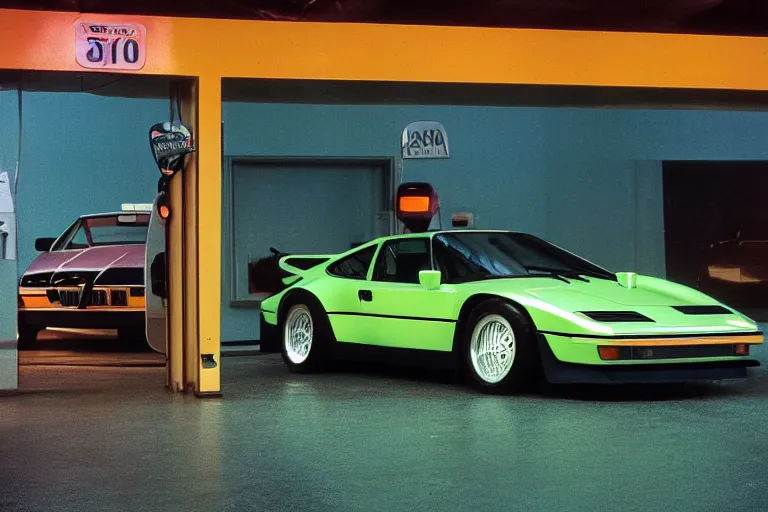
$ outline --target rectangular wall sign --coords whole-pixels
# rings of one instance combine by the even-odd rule
[[[449,150],[447,134],[442,124],[438,122],[428,121],[418,121],[410,124],[403,130],[401,141],[402,156],[404,159],[425,158],[449,158]]]
[[[81,66],[89,69],[122,70],[134,71],[143,68],[146,60],[146,30],[144,26],[132,23],[118,24],[103,23],[84,20],[78,20],[75,24],[76,45],[75,50],[77,63]]]

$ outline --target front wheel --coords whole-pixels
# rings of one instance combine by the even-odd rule
[[[146,330],[143,326],[139,327],[119,328],[118,331],[118,340],[121,345],[132,350],[144,351],[148,349],[149,347],[146,335]]]
[[[42,329],[41,327],[27,324],[23,322],[19,321],[18,326],[18,342],[17,340],[18,349],[30,349],[35,345],[39,333]]]
[[[488,393],[512,392],[522,390],[532,382],[538,363],[533,329],[527,318],[519,309],[504,301],[494,299],[483,302],[472,311],[466,324],[464,340],[464,359],[467,372],[473,384]]]
[[[325,314],[316,307],[303,303],[294,303],[288,310],[282,323],[282,336],[281,351],[283,360],[290,371],[298,373],[307,373],[321,370],[325,362],[325,353],[328,342],[328,331],[330,327]]]

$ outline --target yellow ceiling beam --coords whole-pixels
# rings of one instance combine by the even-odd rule
[[[140,74],[261,78],[564,85],[768,90],[768,38],[638,33],[325,23],[278,22],[134,16],[92,15],[87,18],[104,22],[139,22],[147,28],[147,61]],[[84,71],[74,60],[74,22],[84,14],[0,9],[0,69]]]

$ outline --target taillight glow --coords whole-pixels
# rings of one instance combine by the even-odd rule
[[[430,209],[430,198],[423,196],[401,196],[399,199],[399,208],[400,212],[413,213],[427,213]]]

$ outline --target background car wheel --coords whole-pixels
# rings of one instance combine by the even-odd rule
[[[290,371],[298,373],[306,373],[320,371],[324,367],[330,335],[330,324],[327,316],[318,305],[296,302],[286,306],[287,310],[281,323],[281,352],[283,360]]]
[[[148,342],[146,336],[146,330],[143,326],[139,327],[122,328],[118,329],[118,341],[123,346],[130,349],[143,351],[149,348]]]
[[[38,335],[42,328],[38,326],[30,325],[19,322],[18,327],[18,349],[29,349],[35,345]]]
[[[486,392],[495,393],[518,391],[523,389],[533,382],[539,363],[537,355],[533,328],[525,314],[511,304],[501,300],[493,300],[482,302],[471,313],[465,326],[464,342],[463,346],[465,367],[472,384]]]

